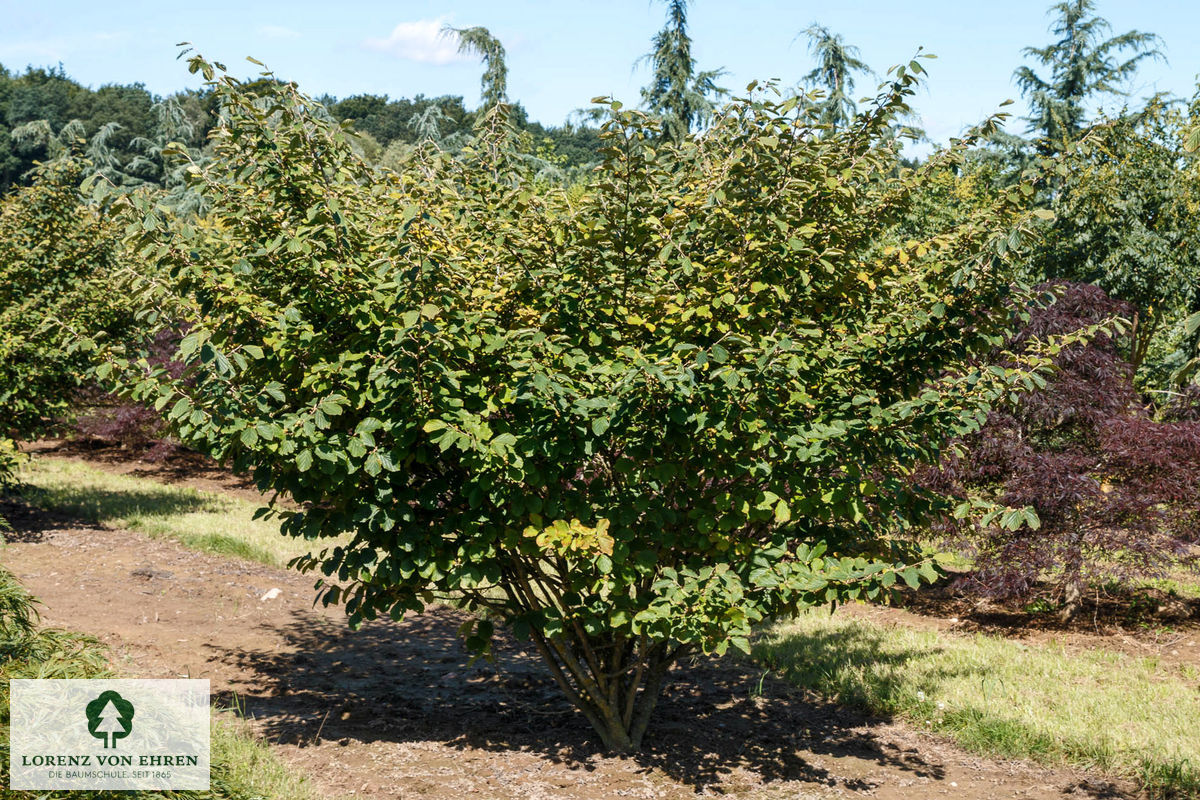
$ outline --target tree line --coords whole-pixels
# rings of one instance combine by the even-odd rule
[[[168,142],[179,142],[193,149],[202,149],[210,131],[217,124],[218,102],[210,89],[180,91],[164,97],[149,92],[143,84],[105,85],[92,90],[68,76],[62,67],[29,67],[17,73],[0,65],[0,194],[30,182],[35,164],[47,161],[81,141],[90,160],[113,182],[128,187],[150,184],[167,186],[171,181],[159,151]],[[406,148],[427,140],[452,147],[470,138],[483,109],[468,108],[461,96],[390,98],[385,95],[360,94],[340,99],[329,95],[318,98],[333,118],[351,121],[359,135],[358,147],[373,161],[399,159]],[[519,104],[513,106],[513,122],[560,164],[568,168],[597,162],[600,137],[594,128],[569,124],[548,127],[532,120]]]

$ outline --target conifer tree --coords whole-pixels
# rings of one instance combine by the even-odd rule
[[[1032,115],[1026,118],[1030,132],[1038,132],[1045,142],[1042,148],[1054,152],[1061,151],[1063,143],[1073,140],[1086,125],[1086,102],[1097,94],[1124,95],[1119,85],[1134,74],[1139,63],[1147,58],[1161,58],[1160,39],[1154,34],[1134,30],[1109,38],[1104,38],[1111,30],[1110,23],[1095,14],[1095,0],[1063,0],[1049,9],[1055,20],[1050,30],[1059,39],[1043,48],[1027,47],[1022,52],[1050,71],[1044,78],[1028,66],[1019,67],[1014,74],[1021,91],[1031,101]],[[1121,53],[1132,54],[1121,61]]]
[[[802,33],[809,39],[809,52],[816,58],[817,66],[803,78],[808,85],[823,89],[826,95],[822,105],[821,121],[834,129],[842,128],[849,123],[856,112],[856,105],[852,96],[855,72],[870,73],[868,65],[859,58],[860,52],[857,47],[846,44],[842,35],[834,33],[824,26],[814,23]]]
[[[484,108],[488,109],[507,102],[507,70],[505,49],[501,43],[486,27],[454,28],[448,25],[443,28],[443,33],[457,36],[460,54],[479,56],[485,67],[481,80],[481,95]]]
[[[681,141],[687,133],[703,125],[710,119],[715,106],[714,98],[724,94],[724,90],[716,85],[716,81],[724,71],[719,69],[697,72],[692,50],[692,41],[688,33],[687,9],[689,0],[666,0],[668,8],[667,22],[652,40],[653,50],[644,57],[651,64],[653,72],[650,84],[641,91],[647,109],[661,118],[663,135],[674,141]]]

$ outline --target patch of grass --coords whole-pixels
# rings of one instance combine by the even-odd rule
[[[1181,573],[1168,578],[1142,580],[1139,585],[1160,590],[1168,594],[1187,599],[1200,599],[1200,576],[1189,573]]]
[[[349,538],[316,542],[281,535],[277,520],[252,518],[259,505],[226,495],[183,487],[164,485],[148,479],[110,473],[81,462],[37,455],[20,471],[20,477],[31,489],[26,498],[37,506],[62,512],[97,524],[141,532],[153,537],[171,538],[192,549],[251,560],[281,567],[294,557],[348,542]]]
[[[1200,771],[1194,761],[1162,762],[1146,759],[1137,768],[1136,779],[1149,800],[1175,800],[1200,797]]]
[[[1033,759],[1045,763],[1064,763],[1132,778],[1157,797],[1200,797],[1200,738],[1196,735],[1200,698],[1194,687],[1150,661],[1107,650],[1069,652],[1057,645],[1031,645],[999,637],[946,634],[880,625],[825,612],[810,612],[766,631],[754,644],[754,658],[792,682],[842,703],[906,719],[925,728],[946,734],[964,747],[983,754]]]
[[[305,778],[292,771],[265,743],[246,732],[242,723],[228,711],[215,713],[211,736],[211,761],[213,767],[210,779],[211,788],[208,796],[214,800],[218,798],[275,800],[317,800],[320,796]]]
[[[0,567],[0,800],[254,800],[318,800],[319,796],[304,778],[290,771],[268,746],[250,736],[230,712],[214,712],[211,734],[211,757],[210,790],[206,792],[110,791],[80,792],[15,791],[8,789],[9,739],[9,680],[16,678],[112,678],[106,650],[92,637],[68,631],[38,627],[35,602],[7,571]]]

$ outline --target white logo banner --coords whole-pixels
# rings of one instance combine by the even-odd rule
[[[119,679],[81,680],[21,679],[10,681],[10,789],[17,790],[205,790],[209,789],[210,733],[209,680],[179,680]]]

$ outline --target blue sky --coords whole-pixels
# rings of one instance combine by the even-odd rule
[[[257,71],[242,59],[252,55],[312,94],[463,95],[470,107],[478,103],[478,64],[458,58],[452,46],[435,35],[444,22],[458,26],[485,25],[503,41],[509,53],[510,95],[522,102],[536,120],[555,125],[595,95],[611,94],[635,104],[648,68],[634,66],[663,20],[663,5],[645,0],[479,2],[475,0],[416,0],[317,2],[306,0],[209,0],[203,3],[133,3],[68,0],[0,0],[0,62],[11,69],[61,63],[70,75],[88,85],[141,82],[157,94],[200,84],[176,58],[176,43],[186,40],[241,75]],[[922,46],[939,57],[928,65],[931,74],[915,105],[930,136],[939,141],[955,134],[1019,94],[1011,78],[1024,46],[1048,43],[1048,0],[885,2],[881,0],[846,0],[840,3],[694,0],[689,20],[700,68],[725,67],[724,86],[740,90],[752,79],[779,78],[791,84],[812,67],[805,42],[794,37],[814,21],[844,35],[880,75]],[[1162,90],[1190,97],[1200,70],[1200,4],[1190,0],[1143,2],[1099,0],[1097,9],[1119,33],[1134,27],[1161,35],[1168,63],[1146,63],[1129,88],[1135,97]],[[878,80],[862,77],[855,91],[871,95]]]

